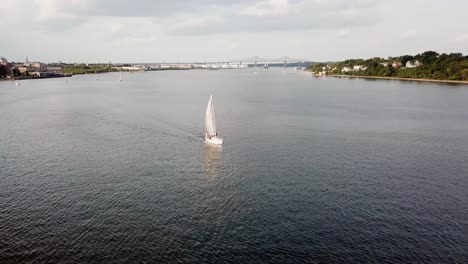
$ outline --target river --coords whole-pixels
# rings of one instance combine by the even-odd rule
[[[289,69],[271,69],[169,71],[123,74],[123,82],[119,82],[119,74],[82,75],[65,78],[21,81],[20,87],[12,82],[0,82],[0,263],[227,263],[386,263],[413,262],[468,263],[468,86],[382,80],[319,78]],[[214,96],[218,133],[225,139],[222,148],[203,144],[204,117],[209,95]]]

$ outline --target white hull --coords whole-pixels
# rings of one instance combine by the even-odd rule
[[[218,145],[222,145],[223,141],[223,139],[216,136],[209,138],[207,137],[209,136],[205,136],[205,142],[211,144]]]

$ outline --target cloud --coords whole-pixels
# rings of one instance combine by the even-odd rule
[[[456,37],[455,40],[458,42],[468,42],[468,33],[464,33],[466,34],[461,34]]]
[[[153,61],[162,58],[170,61],[171,57],[209,58],[241,57],[245,55],[274,56],[278,54],[304,58],[321,55],[325,60],[363,56],[385,56],[427,49],[435,49],[441,52],[468,52],[466,31],[468,2],[461,0],[454,0],[449,6],[437,0],[391,1],[369,0],[200,0],[196,1],[174,0],[0,0],[0,10],[2,38],[9,40],[0,44],[3,55],[14,59],[22,59],[26,56],[54,60],[96,60],[129,61],[135,58]],[[428,21],[427,17],[439,17]]]
[[[400,38],[405,40],[412,39],[416,38],[418,34],[419,33],[414,30],[409,30],[402,32],[402,33],[400,37]]]
[[[248,15],[258,16],[279,15],[283,15],[288,13],[289,11],[289,1],[287,0],[270,0],[266,1],[262,1],[249,6],[242,10],[241,9],[241,14]]]
[[[233,32],[257,32],[280,31],[292,31],[311,30],[325,28],[342,28],[359,27],[373,25],[379,20],[379,16],[373,13],[366,12],[366,10],[372,6],[370,1],[358,1],[360,4],[355,5],[345,4],[341,8],[337,3],[346,3],[345,1],[337,0],[330,1],[326,4],[319,0],[311,1],[297,1],[291,3],[285,0],[271,0],[267,1],[263,1],[243,7],[239,7],[240,11],[231,9],[221,8],[212,8],[203,13],[172,17],[174,23],[165,28],[168,34],[183,35],[196,35],[229,34]]]
[[[234,49],[238,48],[238,44],[235,42],[231,42],[229,46],[230,49]]]
[[[340,38],[344,38],[350,35],[350,31],[346,29],[342,30],[340,30],[336,33],[336,37]]]
[[[313,29],[322,27],[361,26],[379,17],[364,12],[369,8],[375,7],[378,2],[367,0],[356,0],[352,1],[336,0],[325,1],[321,0],[298,1],[278,0],[250,1],[244,0],[237,1],[229,0],[220,1],[212,0],[188,1],[177,0],[167,1],[157,1],[144,0],[140,1],[118,0],[18,0],[4,0],[7,12],[13,11],[25,13],[19,17],[7,16],[7,20],[28,21],[28,25],[41,30],[53,32],[67,30],[102,17],[117,17],[123,19],[141,17],[146,17],[158,22],[160,26],[166,28],[166,33],[178,35],[185,34],[192,35],[229,34],[233,32],[263,32],[271,30],[276,31]]]

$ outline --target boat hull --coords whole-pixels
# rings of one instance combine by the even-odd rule
[[[218,145],[222,145],[223,141],[223,139],[215,136],[216,137],[210,137],[212,138],[205,137],[205,142],[211,144]]]

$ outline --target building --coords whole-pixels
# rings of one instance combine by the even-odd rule
[[[23,73],[27,71],[30,72],[36,71],[41,72],[46,72],[47,70],[47,65],[43,63],[39,62],[26,62],[24,63],[18,67],[21,73]]]
[[[402,63],[400,62],[394,61],[392,65],[393,68],[400,68],[402,65]]]
[[[0,57],[0,77],[4,77],[10,75],[10,66],[8,62],[4,57]]]
[[[29,75],[33,78],[50,78],[59,77],[63,77],[66,76],[62,73],[46,72],[45,72],[30,72]]]
[[[52,66],[47,66],[47,72],[62,74],[63,74],[63,69],[62,67]]]
[[[407,61],[405,67],[408,68],[414,68],[419,66],[422,64],[417,60],[413,62],[409,61]]]
[[[361,65],[356,65],[354,66],[353,67],[353,71],[358,71],[363,70],[363,71],[367,69],[368,68]]]
[[[21,75],[23,74],[27,74],[25,73],[29,72],[30,69],[28,67],[24,66],[20,66],[16,68],[18,69],[18,70]]]
[[[351,67],[346,66],[344,67],[343,67],[341,71],[344,72],[349,72],[353,70]]]

